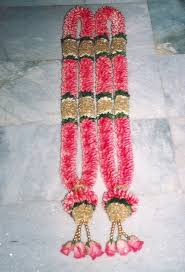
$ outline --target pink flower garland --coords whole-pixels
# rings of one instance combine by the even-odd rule
[[[61,165],[60,170],[64,185],[69,190],[73,190],[76,184],[80,184],[84,189],[83,194],[84,192],[83,200],[89,201],[95,205],[97,204],[97,199],[91,188],[92,188],[95,182],[97,171],[97,154],[96,131],[95,122],[87,118],[80,123],[80,130],[82,145],[82,161],[83,161],[81,178],[78,178],[76,170],[77,142],[77,131],[78,127],[77,122],[67,122],[62,125],[61,130]],[[93,60],[85,58],[82,59],[78,65],[78,59],[68,59],[64,58],[62,70],[63,79],[62,90],[62,96],[67,93],[73,96],[77,101],[78,97],[78,87],[83,92],[89,91],[93,92],[94,85],[93,80]],[[91,38],[93,37],[94,23],[94,17],[92,13],[88,8],[77,7],[69,11],[65,18],[63,30],[63,40],[67,37],[77,38],[77,24],[80,19],[82,26],[80,36],[81,37],[87,36]],[[76,202],[81,202],[82,200],[81,194],[82,190],[78,192],[70,192],[68,197],[67,195],[64,202],[64,210],[71,209],[73,204]],[[79,73],[79,87],[78,84],[78,71]],[[93,202],[91,196],[93,193]]]
[[[114,188],[118,185],[124,185],[128,187],[132,181],[133,171],[133,161],[131,141],[130,132],[129,119],[124,117],[115,118],[114,122],[111,118],[105,117],[98,121],[99,142],[100,150],[100,157],[101,169],[104,179],[104,181],[108,189],[114,192]],[[128,93],[127,64],[127,60],[125,56],[119,54],[112,57],[112,61],[108,56],[99,57],[96,62],[96,94],[107,92],[115,94],[116,90],[123,90]],[[123,16],[119,11],[114,8],[105,6],[98,9],[95,16],[96,20],[96,32],[97,36],[106,35],[109,39],[110,35],[108,29],[107,23],[109,19],[112,24],[111,28],[112,36],[121,33],[125,33],[125,21]],[[118,171],[116,169],[114,158],[114,147],[113,140],[114,126],[117,139],[116,144],[117,142]]]
[[[130,211],[135,213],[138,202],[138,200],[134,195],[127,191],[131,183],[133,175],[133,159],[129,120],[127,115],[122,113],[117,115],[114,113],[117,94],[129,97],[128,90],[128,75],[127,60],[124,53],[119,51],[112,55],[110,51],[108,52],[101,52],[101,54],[97,53],[96,68],[96,94],[100,97],[106,96],[113,99],[112,109],[109,109],[109,112],[99,117],[98,122],[98,132],[99,150],[101,169],[105,184],[108,190],[103,196],[103,206],[106,210],[108,204],[113,202],[122,203],[131,208]],[[123,15],[119,11],[112,7],[105,6],[98,9],[95,16],[95,24],[97,39],[105,39],[110,40],[112,33],[112,40],[120,37],[125,38],[125,21]],[[116,252],[123,256],[128,254],[131,251],[136,252],[142,248],[143,242],[133,235],[129,236],[122,230],[121,221],[117,221],[119,237],[115,243],[113,239],[114,228],[116,223],[113,221],[110,236],[110,240],[106,243],[105,252],[108,256],[114,256]],[[113,141],[114,137],[114,129],[116,136],[116,146],[118,166],[116,171],[116,164],[114,160],[114,149],[115,149]],[[107,23],[109,19],[111,22],[111,35],[109,32]],[[122,239],[122,235],[126,237],[126,240]]]
[[[89,52],[94,36],[94,28],[97,35],[94,42],[96,57],[96,89],[98,129],[98,140],[101,169],[107,189],[103,196],[103,205],[105,209],[112,203],[119,203],[132,213],[136,210],[138,199],[132,194],[128,190],[132,180],[133,172],[133,160],[130,131],[130,125],[127,112],[116,112],[115,106],[117,97],[122,99],[122,106],[128,98],[127,60],[124,53],[119,50],[110,54],[110,52],[106,52],[111,35],[108,30],[107,21],[111,21],[112,40],[118,38],[117,45],[119,48],[120,38],[126,38],[125,31],[125,23],[123,15],[117,10],[111,7],[101,7],[96,13],[94,22],[93,13],[87,8],[77,7],[70,10],[65,18],[63,30],[63,41],[65,44],[62,72],[63,79],[61,91],[62,97],[62,109],[64,113],[62,116],[61,139],[61,165],[60,170],[62,179],[65,186],[69,191],[63,202],[63,206],[65,211],[73,215],[73,209],[85,205],[93,207],[97,206],[97,197],[93,190],[97,172],[97,149],[95,116],[92,115],[92,101],[94,97],[93,91],[94,87],[93,70],[93,56]],[[72,251],[74,257],[78,259],[89,255],[93,260],[103,254],[100,244],[91,240],[87,221],[78,221],[77,229],[73,240],[66,243],[61,247],[60,252],[68,256]],[[123,256],[128,254],[131,251],[135,252],[141,249],[143,244],[135,235],[128,235],[122,230],[121,221],[116,219],[116,222],[112,221],[111,238],[106,244],[105,251],[108,256],[114,256],[116,252]],[[80,178],[77,175],[76,167],[78,122],[79,123],[82,148],[82,174]],[[81,241],[81,228],[84,223],[88,239],[86,243]],[[88,41],[84,48],[85,55],[81,54],[79,48],[77,53],[76,45],[80,46],[83,41]],[[117,168],[114,159],[114,131],[116,138],[116,148],[118,165]],[[118,239],[114,242],[112,234],[117,222],[118,228]],[[80,19],[81,25],[80,39],[77,39],[77,26]],[[82,100],[85,102],[81,109],[80,106]],[[122,235],[127,238],[122,240]],[[85,115],[81,113],[85,110]],[[111,48],[115,46],[111,44]],[[110,102],[112,105],[110,109]]]
[[[97,171],[98,162],[97,157],[96,125],[93,119],[86,116],[82,116],[82,121],[80,118],[80,131],[82,147],[82,161],[83,161],[81,178],[78,178],[76,170],[77,140],[78,120],[74,118],[63,119],[63,124],[61,128],[61,165],[60,170],[64,185],[69,191],[63,202],[63,206],[65,211],[71,214],[74,207],[83,203],[95,207],[97,204],[97,197],[92,188],[95,182]],[[69,112],[72,112],[72,117],[75,115],[74,110],[74,104],[77,108],[77,101],[80,97],[80,95],[93,97],[94,86],[93,73],[93,59],[85,56],[78,60],[78,56],[70,55],[63,59],[63,64],[62,73],[63,77],[62,92],[62,98],[65,104],[67,96],[68,100],[66,106],[70,105]],[[72,42],[65,52],[75,52],[72,38],[76,40],[77,36],[77,24],[80,19],[81,23],[81,27],[80,38],[92,39],[94,32],[94,18],[93,14],[88,8],[77,7],[71,10],[70,10],[65,18],[63,32],[63,40],[68,39]],[[74,253],[74,257],[78,259],[89,255],[93,260],[103,254],[100,244],[90,239],[90,232],[86,221],[78,223],[76,232],[73,240],[66,243],[61,247],[60,252],[67,256],[72,252]],[[88,241],[85,243],[81,241],[81,227],[83,223],[85,226]],[[79,85],[78,82],[78,73],[79,75]],[[77,92],[79,88],[80,93]]]

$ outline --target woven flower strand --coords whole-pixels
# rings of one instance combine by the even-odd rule
[[[109,218],[112,223],[110,234],[110,238],[105,247],[105,251],[108,256],[114,256],[116,252],[123,256],[128,254],[131,251],[136,251],[142,248],[143,242],[133,235],[129,236],[123,229],[122,222],[128,218],[136,209],[139,200],[131,193],[128,190],[131,184],[133,175],[133,158],[131,140],[129,117],[129,106],[128,79],[128,72],[126,54],[127,35],[125,33],[125,20],[122,14],[116,8],[104,6],[98,9],[95,15],[95,26],[96,36],[95,40],[96,54],[96,62],[95,66],[96,72],[96,88],[97,108],[98,130],[99,153],[102,176],[107,189],[103,196],[103,206],[107,213]],[[114,232],[117,225],[118,231],[118,236],[116,241],[114,241]],[[111,21],[111,31],[109,31],[108,24]],[[115,155],[117,158],[117,164],[116,166]]]
[[[89,255],[93,260],[103,254],[100,244],[92,240],[90,235],[89,224],[97,203],[97,197],[93,190],[93,186],[95,183],[98,163],[97,156],[96,125],[94,121],[95,117],[94,85],[93,74],[93,46],[94,24],[94,17],[92,12],[87,8],[79,7],[75,7],[68,12],[64,20],[62,46],[63,48],[63,58],[62,75],[63,79],[61,92],[62,96],[61,109],[62,116],[61,139],[61,175],[64,185],[68,191],[65,198],[62,202],[65,211],[69,213],[73,218],[77,226],[73,240],[69,241],[63,245],[60,250],[61,253],[68,256],[72,251],[74,257],[78,259]],[[82,173],[80,179],[77,175],[76,165],[78,128],[79,128],[82,148]],[[82,226],[84,226],[87,237],[87,242],[83,242],[81,239]],[[81,24],[80,38],[77,37],[77,29],[79,20]]]

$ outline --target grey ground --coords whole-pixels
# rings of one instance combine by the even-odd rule
[[[1,0],[0,19],[0,179],[0,272],[68,272],[75,271],[84,272],[88,271],[127,272],[143,271],[150,272],[185,272],[185,180],[185,163],[185,48],[184,28],[185,24],[185,2],[178,0],[127,0],[113,1],[31,0]],[[125,223],[125,228],[131,233],[137,234],[146,242],[143,251],[123,258],[118,256],[111,258],[104,256],[93,262],[86,258],[79,261],[60,255],[58,251],[61,243],[71,238],[74,228],[72,220],[61,208],[60,201],[65,194],[59,175],[60,125],[60,61],[61,57],[60,40],[64,14],[75,4],[85,4],[95,10],[104,2],[116,6],[126,15],[128,38],[129,87],[131,95],[131,119],[135,166],[135,173],[132,189],[140,198],[140,205],[137,213]],[[110,226],[107,218],[100,204],[94,216],[91,228],[93,237],[105,244]],[[105,188],[99,174],[95,189],[100,198]]]

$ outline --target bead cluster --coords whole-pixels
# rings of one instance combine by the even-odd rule
[[[80,119],[81,121],[85,119],[85,118],[89,118],[94,119],[95,117],[95,104],[94,99],[91,94],[87,93],[87,95],[80,98],[79,99],[79,111]]]
[[[75,222],[77,223],[75,224],[82,224],[83,221],[83,224],[88,224],[90,221],[93,215],[93,206],[88,204],[82,203],[82,204],[76,207],[73,207],[72,212],[72,217],[73,217]]]
[[[106,211],[111,222],[112,222],[116,221],[114,222],[122,221],[128,218],[131,214],[131,210],[129,206],[125,206],[124,204],[116,203],[111,203],[106,207]]]
[[[112,38],[111,47],[111,52],[114,56],[117,53],[125,53],[126,51],[126,44],[127,42],[126,37],[119,37],[115,36]]]
[[[61,107],[61,111],[63,123],[67,122],[71,122],[73,119],[73,121],[77,121],[77,101],[75,97],[71,96],[70,97],[62,98]]]
[[[94,53],[94,48],[93,41],[92,39],[88,39],[84,40],[83,39],[80,41],[79,48],[79,56],[80,58],[85,57],[93,57]]]
[[[75,244],[77,242],[81,241],[81,237],[82,227],[84,225],[87,238],[87,242],[90,242],[91,241],[91,237],[89,228],[87,224],[82,221],[81,222],[81,223],[77,225],[76,231],[73,239],[73,243]]]
[[[69,38],[65,38],[63,41],[63,56],[64,58],[68,58],[72,57],[77,58],[78,54],[78,50],[77,43],[76,39]]]
[[[73,243],[74,243],[81,240],[81,234],[82,224],[78,224],[80,225],[77,225],[77,228],[73,239]]]

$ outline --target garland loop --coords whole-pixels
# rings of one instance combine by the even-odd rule
[[[126,46],[127,42],[125,31],[125,21],[123,15],[119,11],[114,8],[105,6],[97,10],[95,17],[96,39],[97,46],[95,51],[96,57],[96,88],[97,104],[98,126],[98,135],[101,169],[105,184],[108,190],[103,196],[103,206],[111,222],[110,238],[106,245],[105,251],[108,256],[114,256],[117,251],[121,255],[126,255],[131,251],[135,251],[140,250],[143,244],[136,236],[127,234],[123,229],[122,224],[136,209],[138,200],[132,193],[128,192],[132,179],[133,171],[133,160],[131,142],[129,119],[129,100],[127,72]],[[115,156],[114,151],[115,147],[113,141],[114,137],[116,144],[116,153],[118,164],[117,170],[114,158]],[[116,224],[118,229],[118,237],[114,242],[114,236]],[[109,33],[108,24],[109,20],[111,23],[111,33]]]

